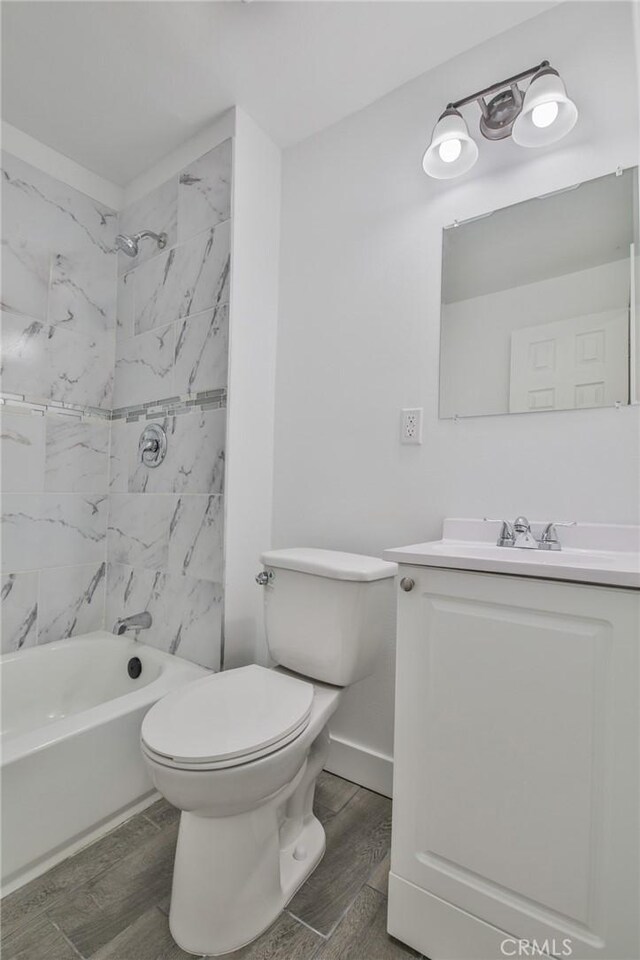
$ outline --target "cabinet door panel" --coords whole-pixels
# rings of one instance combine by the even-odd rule
[[[399,598],[399,612],[393,873],[513,935],[535,939],[572,936],[579,947],[574,956],[632,956],[609,951],[615,943],[626,950],[636,937],[638,816],[624,792],[637,787],[637,653],[637,597],[621,590],[411,567],[417,588]]]

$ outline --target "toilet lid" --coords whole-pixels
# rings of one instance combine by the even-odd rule
[[[309,721],[314,693],[313,684],[255,665],[218,673],[189,683],[166,696],[151,708],[143,720],[141,735],[143,742],[150,751],[179,763],[204,764],[232,761],[258,753],[262,755],[276,749],[283,740],[290,739],[295,731],[301,733]]]

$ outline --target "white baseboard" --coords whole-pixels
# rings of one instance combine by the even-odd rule
[[[329,758],[324,768],[328,771],[374,791],[388,797],[392,797],[393,779],[393,758],[379,753],[361,745],[331,735]]]

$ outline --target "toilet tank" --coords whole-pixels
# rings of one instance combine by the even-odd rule
[[[395,602],[394,579],[398,566],[373,557],[313,548],[292,548],[265,552],[260,557],[269,578],[264,586],[265,630],[270,655],[278,664],[312,679],[340,686],[348,686],[372,673],[381,642],[389,632]]]

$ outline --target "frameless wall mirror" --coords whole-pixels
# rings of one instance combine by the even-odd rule
[[[611,406],[638,401],[640,393],[640,301],[638,168],[632,168],[534,199],[444,229],[440,353],[440,418],[446,418]]]

